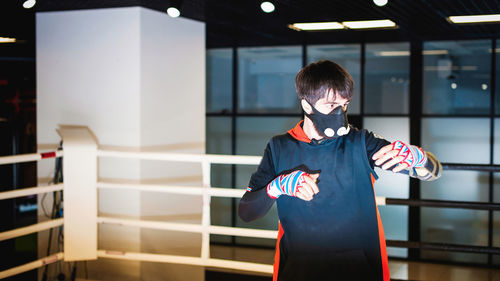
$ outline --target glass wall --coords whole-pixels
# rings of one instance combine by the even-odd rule
[[[296,113],[300,112],[299,104],[295,88],[295,76],[302,66],[302,49],[299,45],[295,47],[251,48],[238,48],[238,112],[267,112],[278,113],[276,112]]]
[[[379,44],[366,44],[366,57],[365,70],[366,80],[364,84],[365,95],[364,96],[364,106],[366,114],[408,114],[409,110],[409,43],[381,43]]]
[[[442,162],[451,163],[465,163],[488,164],[490,160],[489,138],[490,122],[489,118],[423,118],[422,123],[422,145],[425,149],[433,152]],[[465,245],[487,246],[488,216],[487,211],[441,208],[421,208],[421,237],[424,242],[447,243]],[[436,181],[421,183],[421,199],[447,200],[479,202],[488,202],[488,190],[489,174],[484,172],[468,171],[446,171],[440,179]],[[485,262],[488,256],[449,252],[423,251],[422,257],[429,258],[468,262]],[[472,143],[475,149],[470,149]]]
[[[490,106],[491,54],[491,40],[477,40],[473,41],[457,41],[425,42],[423,54],[424,58],[424,100],[423,113],[428,114],[489,114]]]
[[[232,154],[232,140],[231,135],[232,121],[230,117],[207,117],[206,122],[206,149],[207,153],[230,155]],[[233,221],[233,201],[231,198],[217,197],[211,197],[211,222],[213,225],[226,226],[231,226]],[[215,187],[233,188],[232,183],[233,178],[231,165],[212,164],[211,169],[211,185]],[[231,237],[227,236],[213,235],[211,237],[211,242],[231,242]]]
[[[232,49],[214,49],[210,50],[207,50],[206,61],[206,90],[207,88],[206,96],[206,112],[230,112],[232,109],[232,105],[233,101],[232,98],[233,84],[232,80],[233,70],[233,53]]]
[[[494,52],[492,47],[489,49],[492,54],[494,53],[496,58],[496,62],[495,81],[496,86],[495,93],[495,114],[500,114],[500,63],[500,40],[496,40],[496,44]]]
[[[500,116],[491,117],[491,95],[495,93],[495,106],[493,113],[500,115],[500,76],[498,71],[500,58],[496,56],[496,75],[492,76],[491,60],[494,54],[499,55],[498,47],[493,48],[493,40],[473,40],[469,41],[441,41],[423,42],[422,71],[422,116],[410,116],[410,44],[406,42],[394,43],[355,44],[317,45],[306,46],[307,58],[302,52],[302,46],[219,49],[207,51],[207,153],[213,153],[261,156],[267,143],[272,136],[285,133],[302,118],[294,83],[295,76],[302,66],[302,61],[311,62],[323,59],[333,60],[347,69],[355,79],[355,95],[348,111],[357,126],[373,131],[390,141],[399,140],[410,142],[410,133],[419,135],[423,149],[433,152],[443,163],[500,164]],[[419,233],[422,242],[443,243],[477,246],[488,246],[488,211],[429,207],[420,208],[420,222],[409,222],[409,207],[388,205],[379,208],[387,240],[407,240],[411,233]],[[445,171],[439,181],[419,183],[422,199],[488,202],[490,188],[494,189],[493,200],[500,203],[500,174],[495,174],[492,184],[488,172],[462,171]],[[275,205],[264,218],[250,223],[241,222],[236,213],[238,200],[214,198],[212,202],[212,224],[276,230],[279,222]],[[245,188],[256,166],[213,165],[212,186]],[[409,177],[375,168],[380,177],[375,186],[375,195],[391,198],[409,198]],[[421,251],[421,258],[435,260],[480,263],[488,263],[488,255],[441,251]],[[212,241],[274,248],[275,240],[213,236]],[[408,249],[388,247],[389,257],[408,257]],[[500,214],[494,213],[493,246],[500,247],[500,235],[496,235]],[[416,120],[421,123],[421,130],[415,133],[409,125]],[[492,89],[492,79],[496,79],[496,90]],[[232,112],[233,100],[236,101],[236,111]],[[490,133],[494,134],[493,144],[490,144]],[[494,260],[500,262],[500,258],[493,256]]]

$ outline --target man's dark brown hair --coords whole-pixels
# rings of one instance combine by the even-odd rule
[[[327,60],[319,60],[319,61],[311,63],[300,70],[295,79],[296,90],[300,99],[304,99],[312,105],[325,96],[329,89],[333,89],[335,93],[346,99],[352,99],[354,88],[354,82],[351,75],[341,66],[334,62]]]

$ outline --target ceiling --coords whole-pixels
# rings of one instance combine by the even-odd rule
[[[500,1],[496,0],[390,0],[385,7],[378,7],[370,0],[272,0],[276,8],[275,12],[267,14],[260,11],[260,0],[183,0],[180,9],[183,17],[205,22],[207,27],[207,47],[280,45],[333,43],[338,42],[359,42],[423,40],[440,40],[486,38],[500,38],[500,24],[455,25],[448,22],[445,17],[455,15],[485,14],[500,13]],[[171,1],[162,0],[39,0],[34,9],[27,10],[21,7],[23,0],[0,1],[0,36],[8,36],[23,39],[34,49],[35,26],[34,21],[34,11],[49,11],[139,6],[165,12]],[[397,23],[398,29],[370,31],[361,31],[343,30],[324,32],[300,32],[289,29],[287,25],[296,22],[364,20],[374,20],[376,19],[390,19]],[[7,47],[1,46],[0,51]]]

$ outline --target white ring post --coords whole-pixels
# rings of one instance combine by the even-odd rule
[[[204,263],[206,263],[210,257],[210,235],[209,231],[210,223],[210,202],[211,198],[209,192],[210,187],[210,183],[211,163],[207,160],[203,160],[202,163],[203,190],[202,201],[203,201],[202,214],[202,239],[201,258]]]
[[[77,126],[60,126],[59,133],[63,141],[64,157],[63,161],[64,181],[64,261],[75,261],[97,259],[97,158],[97,141],[94,136],[87,127]]]

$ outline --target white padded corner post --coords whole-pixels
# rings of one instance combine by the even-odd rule
[[[64,261],[73,261],[97,259],[97,191],[96,187],[97,179],[97,140],[91,131],[86,126],[59,126],[58,132],[62,139],[64,152],[63,165],[64,195],[63,199],[64,209]]]

